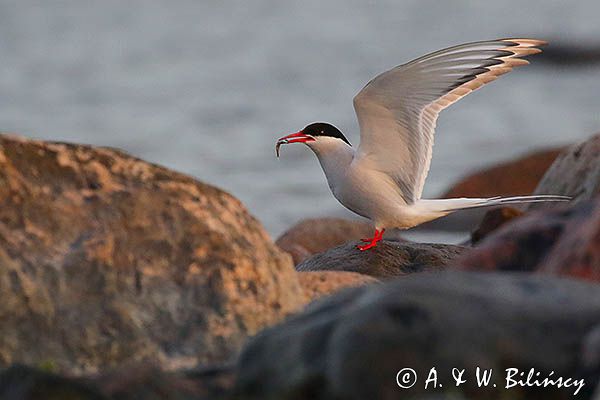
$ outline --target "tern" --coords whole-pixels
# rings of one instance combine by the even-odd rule
[[[300,131],[278,139],[276,146],[277,157],[281,144],[304,143],[315,153],[325,174],[330,190],[338,201],[351,211],[372,221],[375,227],[374,237],[361,240],[367,244],[356,246],[362,251],[373,248],[382,240],[385,230],[391,228],[407,229],[463,209],[529,202],[552,201],[568,201],[570,197],[553,195],[477,198],[421,199],[423,187],[430,167],[436,122],[440,112],[447,107],[485,84],[510,71],[515,67],[528,64],[522,57],[542,52],[538,47],[547,43],[541,40],[517,38],[473,42],[444,49],[421,57],[376,76],[355,96],[353,102],[360,130],[360,144],[356,150],[338,128],[328,123],[318,122],[310,124]]]

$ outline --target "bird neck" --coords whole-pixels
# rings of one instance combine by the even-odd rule
[[[355,153],[353,148],[341,140],[336,140],[329,143],[320,143],[314,146],[310,146],[316,155],[327,178],[330,188],[333,190],[336,184],[341,181],[352,161]]]

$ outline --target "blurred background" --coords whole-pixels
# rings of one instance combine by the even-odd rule
[[[189,174],[224,189],[241,199],[274,237],[302,217],[351,215],[332,197],[315,156],[302,145],[282,147],[282,159],[275,159],[274,140],[313,121],[328,121],[338,126],[356,144],[359,137],[351,100],[367,81],[380,72],[429,52],[460,43],[500,37],[529,36],[553,41],[547,49],[551,57],[532,57],[532,64],[482,89],[445,111],[439,120],[431,172],[424,193],[432,198],[465,173],[535,149],[578,141],[600,130],[600,69],[593,53],[581,57],[579,52],[600,45],[599,3],[595,1],[511,1],[491,2],[467,1],[331,1],[311,0],[291,2],[272,0],[238,1],[17,1],[1,0],[0,11],[0,130],[36,138],[119,147],[137,156]],[[571,56],[560,51],[575,47]]]

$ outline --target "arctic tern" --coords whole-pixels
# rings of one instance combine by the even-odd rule
[[[568,201],[570,197],[553,195],[477,198],[422,199],[421,194],[430,167],[436,122],[441,111],[476,89],[519,66],[529,64],[522,57],[542,52],[537,47],[546,44],[540,40],[515,38],[476,42],[455,46],[426,55],[376,76],[356,95],[353,102],[360,129],[360,146],[355,150],[341,131],[331,124],[320,122],[310,124],[300,131],[281,138],[276,143],[277,157],[281,144],[304,143],[315,153],[322,167],[333,195],[344,206],[355,213],[371,220],[375,226],[374,238],[362,239],[366,244],[357,247],[362,251],[375,247],[383,237],[385,229],[394,228],[407,229],[463,209],[540,201]]]

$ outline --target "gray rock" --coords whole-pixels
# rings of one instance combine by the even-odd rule
[[[316,271],[320,270],[349,271],[373,276],[377,278],[391,278],[415,272],[420,272],[428,270],[439,270],[447,266],[456,258],[468,248],[454,245],[387,241],[383,240],[375,248],[361,252],[355,246],[359,243],[353,242],[337,247],[316,255],[304,261],[295,268],[299,271]]]
[[[110,149],[29,140],[0,135],[0,322],[0,367],[18,363],[33,365],[51,363],[61,370],[85,372],[141,360],[155,360],[168,369],[227,359],[234,356],[246,338],[303,306],[304,296],[290,258],[273,244],[259,222],[249,214],[239,201],[227,193],[183,175]]]
[[[571,146],[560,155],[544,175],[533,194],[551,194],[573,196],[571,204],[575,204],[592,199],[600,193],[600,134],[596,134],[585,141]],[[530,203],[527,209],[546,209],[560,207],[561,203],[545,202],[547,203]]]
[[[598,381],[600,370],[583,363],[582,350],[600,320],[600,291],[597,285],[563,278],[503,273],[446,272],[417,274],[380,285],[346,291],[312,305],[305,312],[262,332],[249,343],[240,356],[235,390],[240,399],[397,399],[457,392],[470,399],[527,399],[531,398],[560,399],[573,399],[573,388],[562,391],[555,388],[523,388],[507,391],[504,387],[505,369],[513,367],[526,371],[533,367],[544,376],[553,370],[559,376],[587,379],[579,398],[589,398]],[[478,367],[494,370],[494,380],[500,388],[476,388],[475,372]],[[400,389],[396,382],[396,375],[402,368],[413,368],[419,380],[411,389]],[[436,368],[442,388],[424,390],[424,382],[432,367]],[[467,383],[455,389],[451,373],[453,368],[464,368]]]
[[[585,367],[589,370],[600,370],[600,321],[586,336],[584,340],[582,351],[582,362]]]

